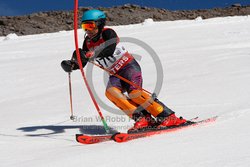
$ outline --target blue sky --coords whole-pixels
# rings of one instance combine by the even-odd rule
[[[243,5],[250,5],[250,0],[91,0],[85,1],[87,0],[79,0],[79,6],[86,6],[99,7],[97,6],[110,7],[120,5],[128,3],[136,4],[144,6],[163,8],[171,10],[188,9],[205,9],[217,7],[225,7],[235,3],[240,3]],[[62,10],[69,10],[73,9],[74,0],[0,0],[0,16],[6,16],[23,15],[41,11]]]

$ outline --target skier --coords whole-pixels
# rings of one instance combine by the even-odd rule
[[[114,30],[110,28],[104,28],[106,19],[105,13],[99,10],[92,9],[94,10],[89,10],[83,13],[81,25],[83,30],[86,32],[82,48],[79,50],[83,67],[90,61],[96,61],[103,67],[109,69],[113,74],[117,74],[125,78],[141,87],[142,85],[142,75],[140,66],[134,58],[119,42],[119,38]],[[175,126],[186,123],[185,119],[176,117],[174,112],[156,98],[154,98],[149,94],[144,91],[133,86],[121,80],[113,75],[110,75],[105,94],[108,99],[135,121],[134,126],[129,130],[139,130],[150,127],[164,127]],[[66,60],[62,61],[61,65],[65,72],[71,72],[74,70],[79,69],[76,56],[76,51],[74,51],[71,60]],[[123,94],[126,90],[128,94],[128,97]]]

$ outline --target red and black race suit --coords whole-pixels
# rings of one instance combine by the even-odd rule
[[[114,30],[109,28],[105,28],[100,32],[99,32],[95,37],[91,39],[87,36],[84,41],[82,49],[86,52],[89,51],[94,51],[95,53],[94,60],[100,64],[103,67],[108,69],[114,74],[116,73],[134,59],[132,55],[128,53],[126,49],[120,44],[119,38]]]

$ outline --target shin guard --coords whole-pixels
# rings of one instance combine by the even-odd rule
[[[126,115],[127,115],[131,118],[132,118],[133,112],[137,109],[137,105],[133,102],[128,99],[127,96],[124,95],[121,90],[115,87],[111,87],[107,89],[105,94],[107,98],[111,101],[119,108],[123,111],[124,111]]]
[[[161,113],[164,111],[164,106],[161,104],[157,102],[147,93],[141,90],[134,90],[129,93],[129,95],[130,99],[138,105],[140,105],[153,115],[155,117],[156,117]]]

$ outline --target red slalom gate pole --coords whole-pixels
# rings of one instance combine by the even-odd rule
[[[97,103],[91,90],[85,75],[82,64],[80,57],[80,53],[78,47],[78,35],[77,31],[78,27],[78,0],[74,0],[74,31],[75,47],[76,51],[77,59],[82,76],[87,88],[91,98],[100,117],[104,126],[106,133],[110,133],[110,130],[103,116],[98,104]]]

